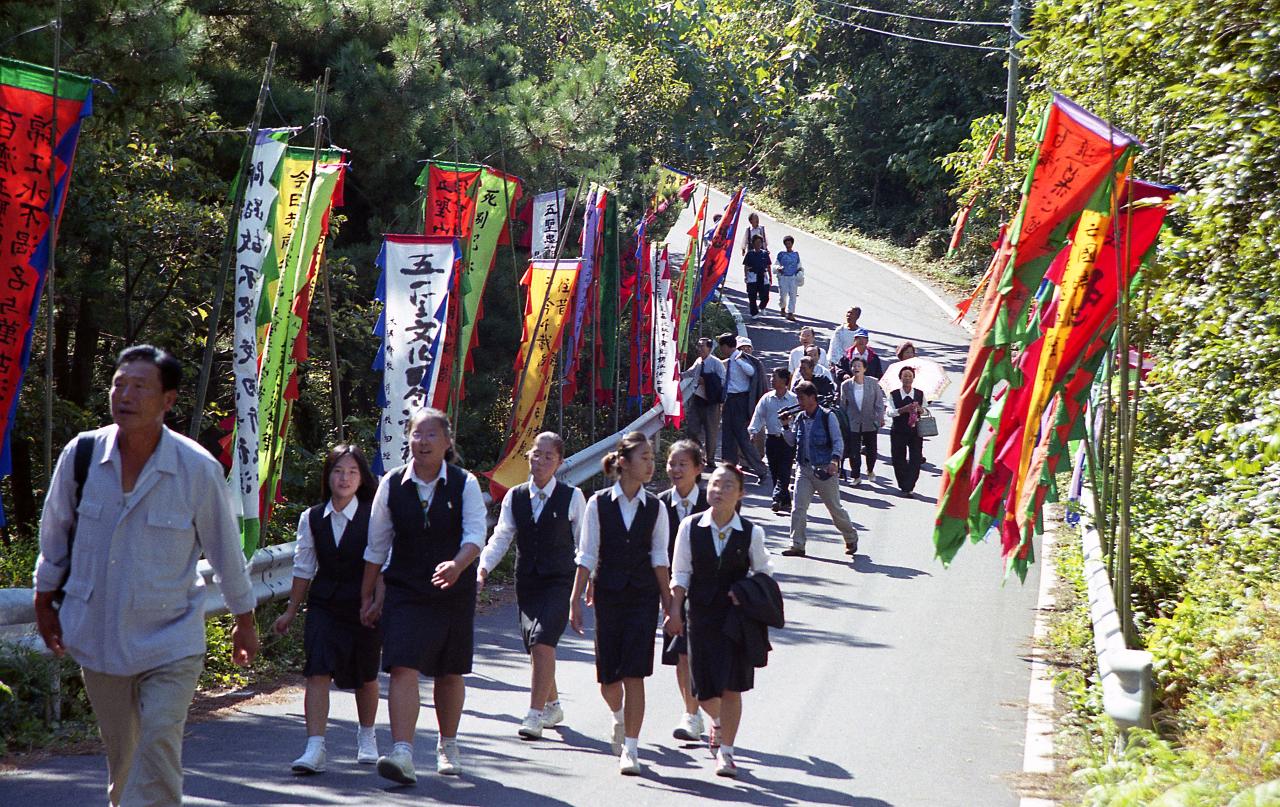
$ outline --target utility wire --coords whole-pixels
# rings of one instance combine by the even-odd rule
[[[59,24],[58,20],[54,20],[47,23],[29,28],[11,36],[0,42],[0,47],[6,46],[18,39],[29,34],[57,26]]]
[[[818,18],[829,22],[863,31],[902,39],[946,46],[964,48],[990,52],[1007,52],[1008,48],[952,42],[897,33],[842,20],[814,11],[809,13]],[[792,0],[780,0],[797,11],[802,11]]]
[[[1008,28],[1010,23],[1001,21],[982,21],[935,18],[888,11],[844,3],[837,0],[823,0],[830,4],[857,11],[877,15],[948,25],[961,25],[984,26]]]

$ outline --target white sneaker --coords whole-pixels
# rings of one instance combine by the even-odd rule
[[[392,781],[405,785],[416,784],[417,779],[412,756],[410,752],[398,748],[387,755],[379,757],[377,761],[377,770],[378,774]]]
[[[624,750],[620,755],[619,760],[619,771],[622,775],[635,776],[641,774],[641,766],[638,760],[638,752],[634,754]]]
[[[736,778],[738,775],[738,769],[735,763],[732,755],[723,753],[718,754],[715,772],[717,776]]]
[[[303,754],[292,762],[292,771],[299,774],[316,774],[325,771],[326,753],[324,746],[309,744]]]
[[[546,729],[557,725],[564,721],[564,713],[562,707],[557,703],[553,705],[550,704],[545,707],[542,714],[542,726]]]
[[[544,725],[544,719],[542,714],[528,714],[523,720],[518,732],[519,737],[535,740],[541,739]]]
[[[437,745],[437,756],[436,769],[438,774],[455,776],[460,775],[462,771],[460,755],[458,744],[456,738],[443,741]]]
[[[680,740],[691,742],[699,742],[704,729],[703,719],[700,714],[689,714],[685,713],[681,718],[680,722],[673,732],[673,737]]]
[[[375,733],[370,732],[367,737],[361,733],[357,731],[357,754],[356,759],[358,764],[376,764],[379,758],[376,735]]]
[[[621,754],[624,746],[625,732],[625,724],[614,722],[611,740],[611,748],[615,756]]]

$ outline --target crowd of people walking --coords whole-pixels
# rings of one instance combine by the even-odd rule
[[[860,537],[841,499],[841,483],[875,479],[879,433],[888,421],[893,469],[901,495],[911,496],[919,476],[927,399],[915,383],[910,342],[899,349],[895,384],[883,384],[884,367],[854,306],[823,348],[811,326],[801,327],[783,365],[767,369],[747,337],[728,333],[696,341],[696,357],[681,374],[688,437],[670,444],[664,461],[669,487],[657,495],[649,490],[659,457],[644,433],[626,433],[602,463],[607,485],[590,496],[556,477],[566,451],[559,434],[542,432],[528,452],[529,481],[505,492],[492,536],[477,477],[457,464],[449,418],[437,409],[419,410],[408,423],[409,459],[377,480],[359,446],[337,445],[323,460],[319,501],[299,518],[290,601],[271,629],[285,635],[305,608],[305,748],[289,767],[300,775],[324,772],[331,687],[353,691],[358,715],[354,758],[395,783],[414,784],[420,677],[433,679],[437,774],[459,775],[466,767],[458,736],[474,654],[477,596],[513,546],[517,623],[529,664],[529,706],[515,733],[531,742],[566,720],[556,676],[558,644],[566,629],[585,635],[588,609],[594,612],[595,675],[613,726],[609,740],[620,774],[640,774],[639,738],[645,718],[645,686],[659,660],[672,674],[683,707],[671,735],[682,742],[707,742],[717,776],[737,777],[735,742],[756,669],[767,664],[769,627],[781,627],[782,604],[764,528],[740,513],[749,475],[771,491],[772,512],[789,518],[787,557],[805,557],[809,508],[816,493],[853,557]],[[200,554],[210,558],[235,621],[234,660],[247,665],[258,651],[253,602],[221,470],[203,448],[163,426],[182,373],[178,360],[158,348],[139,346],[120,353],[111,391],[112,424],[74,439],[58,461],[45,506],[35,578],[38,628],[50,650],[79,660],[106,747],[112,804],[176,804],[182,802],[181,739],[186,715],[203,662],[203,593],[190,585]],[[753,318],[767,311],[771,268],[767,236],[753,213],[744,258]],[[804,267],[789,235],[777,257],[784,319],[793,321]],[[380,672],[387,673],[391,749],[380,754],[375,730]],[[115,540],[123,529],[137,540]]]

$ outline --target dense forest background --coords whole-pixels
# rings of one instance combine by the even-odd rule
[[[1116,762],[1081,676],[1076,704],[1091,758],[1082,763],[1093,803],[1149,803],[1170,788],[1182,787],[1187,804],[1220,804],[1244,785],[1279,777],[1280,610],[1278,521],[1280,517],[1280,260],[1280,0],[1040,0],[1025,13],[1018,160],[979,168],[981,152],[1003,121],[1005,56],[896,39],[839,24],[835,19],[968,44],[1004,45],[1008,31],[873,18],[831,0],[454,0],[84,0],[65,3],[64,68],[105,80],[86,125],[61,232],[56,320],[56,445],[103,418],[110,358],[123,344],[143,340],[169,345],[195,365],[204,343],[230,189],[247,124],[270,41],[281,47],[266,125],[309,124],[315,79],[334,69],[328,114],[334,143],[350,149],[352,167],[331,260],[341,367],[328,368],[323,341],[314,342],[296,415],[284,495],[302,505],[314,498],[315,455],[330,441],[329,380],[337,369],[354,437],[368,441],[374,422],[373,261],[382,231],[411,231],[416,221],[418,161],[434,156],[486,162],[520,175],[531,193],[594,178],[620,191],[624,228],[642,214],[655,160],[772,197],[791,211],[939,257],[957,200],[980,188],[968,243],[948,269],[962,277],[984,267],[999,224],[1010,216],[1049,91],[1060,90],[1147,143],[1137,174],[1183,187],[1159,258],[1137,303],[1137,333],[1157,363],[1142,392],[1135,474],[1135,604],[1139,639],[1156,657],[1159,732]],[[516,272],[524,256],[502,249],[491,285],[460,443],[472,466],[483,469],[495,461],[509,402],[511,357],[518,334]],[[13,557],[22,556],[42,494],[43,378],[29,372],[14,437],[15,473],[3,486]],[[1004,21],[1008,5],[980,0],[876,0],[877,9],[956,19]],[[0,37],[48,21],[48,2],[9,2],[0,7]],[[225,310],[209,422],[229,410],[229,318]],[[44,32],[5,41],[4,54],[46,64],[51,55]],[[182,429],[191,403],[189,385],[174,422]],[[43,332],[37,331],[34,367],[43,360]],[[317,311],[312,332],[323,339],[324,317]]]

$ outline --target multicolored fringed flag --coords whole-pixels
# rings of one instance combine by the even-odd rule
[[[966,225],[970,214],[979,196],[979,181],[975,180],[969,192],[969,198],[958,210],[955,219],[955,224],[946,255],[948,258],[953,257],[963,242]],[[994,133],[979,167],[980,172],[991,162],[1003,138],[1003,130],[999,129]]]
[[[238,180],[245,183],[243,208],[236,226],[236,274],[233,312],[234,334],[233,371],[236,412],[228,483],[234,491],[233,500],[240,521],[242,545],[250,555],[259,544],[260,526],[259,425],[259,369],[260,351],[257,316],[262,297],[264,261],[271,255],[273,211],[279,195],[276,187],[277,171],[286,150],[288,130],[259,130],[247,173]]]
[[[651,210],[658,214],[664,213],[672,200],[691,182],[691,175],[663,164],[658,164],[658,179],[654,194],[650,204]]]
[[[450,411],[465,395],[465,374],[474,368],[469,352],[476,346],[478,338],[477,325],[483,314],[483,294],[495,260],[500,237],[505,231],[508,218],[522,194],[522,180],[485,165],[475,186],[474,215],[468,238],[462,243],[463,265],[461,280],[456,285],[461,298],[459,329],[453,367]]]
[[[526,455],[542,425],[549,393],[553,362],[561,343],[568,317],[567,313],[577,281],[580,260],[561,260],[557,261],[533,260],[520,283],[527,291],[522,338],[514,369],[516,384],[513,396],[513,428],[500,461],[488,475],[491,495],[496,501],[510,488],[526,480],[529,473]]]
[[[632,306],[631,363],[629,377],[630,383],[628,392],[630,404],[634,407],[642,406],[642,396],[653,394],[652,356],[653,336],[653,295],[655,286],[652,243],[645,239],[644,224],[636,233],[637,246],[635,255],[636,267],[636,283]]]
[[[67,195],[82,119],[92,114],[93,79],[61,71],[57,72],[57,100],[54,96],[54,71],[45,67],[0,57],[0,267],[5,281],[0,290],[0,435],[4,435],[0,458],[0,477],[11,472],[10,436],[23,378],[30,359],[33,325],[38,314],[40,297],[49,261],[51,244]],[[55,171],[51,186],[51,160]],[[5,521],[0,511],[0,526]]]
[[[700,282],[689,322],[690,328],[701,316],[702,309],[725,280],[732,260],[733,247],[743,199],[744,188],[739,188],[730,201],[721,219],[713,233],[711,241],[703,257],[700,274]]]
[[[376,297],[383,302],[383,311],[374,331],[382,340],[373,368],[384,373],[378,402],[384,407],[376,438],[378,447],[373,470],[379,473],[407,462],[408,445],[405,432],[410,416],[432,400],[440,369],[439,353],[443,345],[448,305],[456,273],[461,261],[461,249],[456,239],[450,236],[390,235],[386,235],[376,262],[381,271]]]
[[[287,247],[279,264],[279,276],[273,300],[264,297],[261,304],[271,312],[261,357],[259,384],[259,463],[262,491],[261,518],[268,519],[279,488],[292,405],[298,394],[296,373],[299,363],[306,359],[307,328],[313,283],[328,231],[330,213],[333,206],[341,204],[340,187],[346,164],[341,161],[341,151],[324,151],[319,156],[313,181],[311,177],[312,149],[289,147],[281,164],[280,189],[285,204],[276,208],[291,206],[294,195],[299,197],[299,205],[293,221],[285,221],[288,232],[281,242]]]
[[[564,207],[567,197],[567,188],[536,195],[533,200],[530,247],[532,259],[554,259],[559,244],[561,225],[561,220],[565,213]]]
[[[1008,380],[1012,374],[1011,351],[1037,337],[1038,321],[1026,316],[1031,296],[1093,192],[1112,175],[1136,141],[1059,94],[1054,96],[1039,129],[1040,148],[1029,170],[1017,216],[993,257],[992,276],[977,323],[956,407],[953,431],[946,463],[934,535],[936,551],[945,564],[951,560],[966,536],[972,490],[970,479],[974,461],[973,444],[986,420],[995,383]]]
[[[613,193],[608,193],[602,218],[601,235],[599,297],[599,321],[596,363],[599,370],[596,377],[596,402],[601,405],[610,405],[614,404],[618,360],[617,353],[620,301],[620,267],[617,222],[617,201]]]
[[[595,279],[596,258],[602,214],[600,203],[607,191],[596,183],[592,183],[584,208],[581,257],[581,264],[572,311],[572,325],[565,343],[564,360],[560,370],[561,395],[567,405],[577,394],[583,334],[590,325],[592,317],[592,294],[596,286]]]
[[[691,321],[694,297],[699,286],[699,272],[703,234],[702,229],[709,197],[709,192],[703,198],[696,214],[694,223],[688,232],[689,242],[681,269],[675,307],[674,325],[677,336],[677,353],[679,363],[683,361],[688,352],[688,344],[692,329]]]

